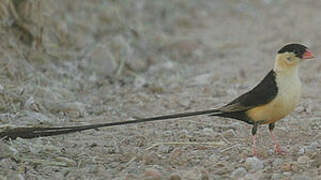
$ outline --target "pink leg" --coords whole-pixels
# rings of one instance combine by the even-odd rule
[[[282,150],[280,145],[278,141],[271,130],[269,131],[270,133],[270,135],[275,144],[275,152],[279,153],[280,154],[284,154],[287,152],[283,150]]]
[[[253,156],[257,156],[256,149],[256,135],[252,135],[252,152]]]

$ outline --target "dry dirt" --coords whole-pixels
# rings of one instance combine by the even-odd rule
[[[64,0],[0,0],[0,124],[20,126],[54,126],[75,125],[129,120],[138,117],[149,117],[188,111],[203,110],[221,105],[253,87],[272,67],[276,51],[286,43],[294,42],[306,44],[318,58],[321,52],[321,1],[279,0],[232,0],[228,1],[212,0],[120,0],[94,0],[86,1]],[[273,153],[274,147],[266,126],[259,127],[257,144],[259,159],[251,158],[251,126],[235,120],[204,116],[158,122],[112,127],[53,137],[0,141],[0,179],[103,179],[188,180],[245,179],[304,180],[321,179],[321,72],[320,58],[301,64],[300,73],[304,86],[302,98],[295,111],[276,124],[275,132],[281,145],[289,152],[284,156]]]

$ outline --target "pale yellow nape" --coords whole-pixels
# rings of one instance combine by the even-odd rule
[[[298,67],[300,59],[292,55],[292,53],[285,53],[283,54],[278,54],[275,61],[274,70],[276,74],[276,83],[278,88],[278,92],[276,97],[268,104],[255,107],[247,111],[246,114],[255,122],[262,124],[268,124],[273,123],[281,119],[286,116],[295,109],[295,107],[299,100],[301,93],[301,82],[298,76]],[[292,58],[294,59],[289,59],[289,57]]]

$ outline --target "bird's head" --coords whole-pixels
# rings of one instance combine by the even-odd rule
[[[306,46],[299,44],[287,44],[278,51],[276,58],[275,68],[278,69],[283,69],[283,70],[295,67],[301,62],[304,60],[308,59],[312,59],[313,57],[312,51],[307,48]]]

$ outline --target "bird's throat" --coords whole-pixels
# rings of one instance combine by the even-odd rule
[[[273,69],[275,73],[280,74],[297,75],[298,71],[299,64],[298,63],[296,64],[292,64],[290,65],[285,62],[285,61],[278,59],[275,62],[274,67]]]

